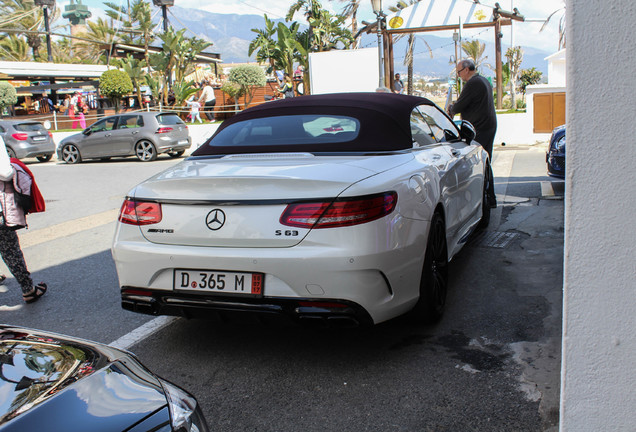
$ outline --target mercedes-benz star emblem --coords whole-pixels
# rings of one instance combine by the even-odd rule
[[[224,225],[226,218],[225,213],[220,209],[214,209],[207,214],[206,220],[206,224],[209,229],[215,231],[220,229]]]

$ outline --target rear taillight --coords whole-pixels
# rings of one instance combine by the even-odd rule
[[[158,134],[168,133],[174,130],[170,127],[161,127],[157,129],[155,133]]]
[[[48,136],[49,134],[50,138],[53,138],[53,136],[51,132],[49,130],[48,132]]]
[[[146,225],[159,223],[162,219],[161,205],[158,203],[129,200],[125,200],[121,208],[118,220],[123,223],[134,225]]]
[[[397,202],[397,192],[388,192],[383,194],[343,199],[331,202],[320,201],[316,202],[308,202],[288,205],[280,219],[282,225],[304,228],[329,228],[355,225],[369,222],[380,218],[391,213],[395,209]]]
[[[28,139],[28,134],[24,133],[15,133],[11,135],[13,138],[20,141],[24,141]]]

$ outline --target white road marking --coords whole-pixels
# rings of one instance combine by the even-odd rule
[[[178,319],[178,317],[166,316],[160,316],[150,321],[135,329],[129,333],[110,343],[109,346],[116,348],[127,350],[132,346],[169,325]]]
[[[45,228],[34,230],[29,230],[19,234],[20,244],[22,248],[32,247],[43,243],[61,238],[116,221],[119,213],[119,209],[114,209],[103,212],[68,221]]]
[[[506,194],[514,158],[516,152],[506,151],[494,152],[493,155],[492,167],[495,183],[495,193],[497,197],[498,207],[491,212],[491,221],[490,226],[495,228],[499,226],[501,222],[502,203],[506,201]]]
[[[541,181],[541,196],[544,197],[551,197],[555,196],[555,193],[552,184],[552,182],[548,181]]]

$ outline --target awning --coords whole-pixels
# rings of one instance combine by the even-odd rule
[[[16,92],[27,92],[38,93],[47,92],[53,90],[70,89],[79,91],[78,88],[88,87],[91,86],[95,88],[99,88],[99,80],[93,80],[89,81],[70,82],[51,84],[31,86],[20,87],[16,88]]]
[[[423,0],[389,15],[386,19],[388,32],[399,32],[405,30],[421,29],[426,28],[427,31],[438,30],[453,30],[461,27],[485,27],[494,21],[494,10],[499,11],[498,3],[493,6],[483,4],[478,0]],[[514,15],[505,13],[505,18],[517,19]],[[518,15],[518,20],[523,20],[522,16]]]

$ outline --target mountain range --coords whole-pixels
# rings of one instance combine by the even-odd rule
[[[254,61],[254,57],[248,56],[248,47],[256,34],[250,30],[265,28],[265,21],[262,15],[220,14],[195,9],[172,6],[170,10],[170,23],[175,29],[187,28],[190,36],[194,35],[213,43],[206,51],[219,53],[224,63],[238,63]],[[454,67],[450,61],[455,54],[455,46],[451,37],[440,37],[431,32],[417,34],[414,61],[414,73],[424,76],[446,78]],[[522,47],[524,54],[522,69],[533,67],[542,72],[545,80],[547,78],[547,62],[543,59],[553,53],[530,47]],[[402,64],[406,48],[406,38],[402,38],[394,43],[394,67],[397,72],[406,74],[406,67]],[[481,40],[486,46],[484,64],[495,65],[495,40]],[[361,47],[377,47],[377,36],[373,34],[362,34]],[[486,66],[479,71],[486,76],[493,76],[494,72]],[[509,45],[502,44],[502,51],[504,54]],[[430,47],[433,54],[432,59],[426,44]],[[502,53],[502,61],[507,61]]]

